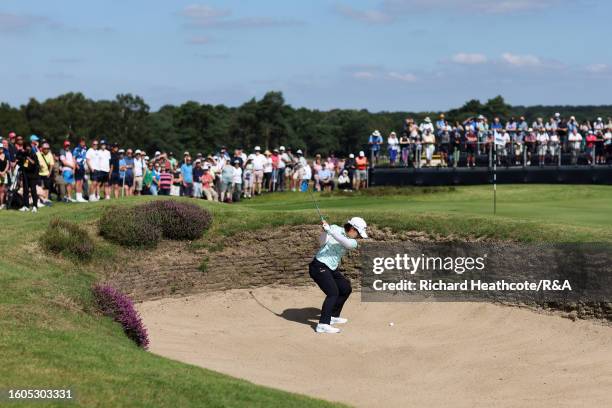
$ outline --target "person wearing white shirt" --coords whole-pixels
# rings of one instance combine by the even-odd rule
[[[581,147],[582,139],[583,139],[580,133],[578,133],[578,128],[574,127],[571,132],[568,138],[570,145],[572,156],[571,160],[571,164],[573,165],[577,164],[577,160]]]
[[[255,147],[255,152],[252,158],[253,168],[254,193],[261,194],[261,191],[264,173],[264,168],[267,163],[267,159],[261,152],[261,148],[258,146]]]
[[[550,132],[549,139],[549,153],[551,157],[552,162],[554,163],[558,163],[558,158],[560,146],[560,139],[558,134],[555,129],[555,131]]]
[[[86,155],[86,165],[89,172],[89,179],[90,183],[89,190],[89,201],[91,202],[99,200],[99,187],[97,179],[97,173],[96,173],[99,169],[98,141],[93,139],[91,147],[87,150]]]
[[[423,123],[420,124],[419,129],[421,133],[425,133],[425,131],[428,131],[432,133],[432,135],[434,131],[434,127],[429,117],[426,117]]]
[[[388,146],[389,158],[391,166],[395,166],[399,150],[399,140],[397,137],[395,132],[391,132],[388,139]]]
[[[234,172],[232,178],[232,201],[240,201],[242,193],[242,183],[243,171],[240,165],[240,161],[236,159],[233,163],[234,167]]]
[[[143,186],[144,171],[146,167],[145,161],[142,157],[142,151],[138,149],[135,151],[134,166],[134,194],[138,195],[141,193]]]
[[[539,166],[544,166],[545,162],[546,153],[548,149],[549,136],[547,132],[543,128],[538,131],[536,139],[538,146],[538,152],[539,160],[538,162]]]
[[[98,183],[98,189],[104,187],[105,195],[105,200],[110,200],[110,196],[111,188],[109,181],[110,165],[111,153],[107,148],[107,144],[105,140],[100,140],[100,148],[98,151],[98,175],[97,179]]]
[[[304,192],[308,191],[309,187],[309,183],[312,177],[312,170],[310,166],[311,165],[306,164],[306,165],[301,167],[300,169],[301,177],[301,187],[300,191]]]

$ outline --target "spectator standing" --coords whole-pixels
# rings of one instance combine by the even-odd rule
[[[133,149],[127,149],[126,153],[121,159],[119,163],[120,172],[120,176],[122,181],[122,195],[129,196],[133,196],[134,176],[134,164]]]
[[[437,141],[439,152],[441,156],[441,164],[443,167],[447,167],[448,163],[450,144],[450,126],[446,126],[440,130]]]
[[[36,153],[33,149],[32,142],[23,144],[23,150],[18,150],[18,162],[22,170],[22,179],[23,205],[20,211],[24,212],[29,211],[36,214],[39,200],[38,198],[37,189],[40,180],[39,171],[39,161]],[[31,206],[30,203],[30,196],[31,198]]]
[[[597,138],[593,130],[589,130],[586,137],[586,148],[588,164],[594,165],[593,164],[595,163],[596,155],[596,146]]]
[[[195,165],[192,172],[193,184],[193,198],[202,198],[202,184],[201,179],[204,173],[202,166],[201,159],[195,159]]]
[[[145,171],[147,166],[145,161],[142,156],[143,156],[141,149],[137,149],[134,153],[134,161],[133,165],[134,179],[134,195],[140,195],[143,189],[143,180]]]
[[[301,179],[300,191],[303,192],[307,192],[309,188],[310,181],[312,178],[312,169],[310,165],[306,162],[306,165],[302,164],[300,169]]]
[[[264,153],[265,158],[264,167],[263,174],[264,172],[263,179],[263,185],[262,187],[264,190],[271,191],[272,182],[273,164],[270,151],[267,149]]]
[[[159,195],[167,196],[170,195],[170,191],[172,186],[173,176],[169,169],[164,166],[161,169],[161,173],[159,177]]]
[[[193,169],[192,160],[190,155],[184,156],[184,161],[180,168],[182,176],[181,196],[191,197],[193,194]]]
[[[253,188],[254,190],[253,175],[253,164],[251,159],[247,159],[246,163],[244,167],[243,178],[243,189],[245,198],[251,198],[254,193]]]
[[[426,129],[423,134],[423,143],[425,151],[426,157],[426,166],[431,166],[431,162],[435,148],[435,137],[432,131],[428,129]]]
[[[87,164],[87,154],[88,150],[86,144],[85,139],[81,138],[78,145],[74,149],[72,152],[75,162],[75,181],[76,197],[76,201],[82,203],[88,201],[83,198],[83,195]]]
[[[241,198],[242,192],[243,169],[242,169],[240,161],[236,159],[233,163],[234,165],[234,170],[232,178],[232,189],[231,187],[232,195],[232,201],[239,202]]]
[[[111,186],[112,192],[115,199],[118,199],[120,196],[122,188],[122,177],[125,173],[120,171],[120,162],[123,158],[125,152],[124,149],[119,149],[118,144],[115,143],[111,145],[110,156],[110,178],[109,182]]]
[[[545,127],[541,127],[538,131],[537,135],[538,161],[539,166],[541,167],[545,165],[545,160],[548,149],[548,144],[550,139],[548,134],[546,131]]]
[[[399,145],[401,153],[401,160],[402,164],[404,167],[408,167],[408,162],[410,155],[410,139],[408,134],[405,130],[401,136],[399,140]]]
[[[359,155],[356,159],[356,171],[354,180],[355,184],[355,190],[359,190],[363,188],[367,187],[368,167],[368,161],[363,151],[359,151]]]
[[[253,195],[257,194],[257,196],[261,194],[262,185],[264,176],[264,169],[267,164],[267,160],[265,156],[261,154],[261,148],[258,146],[256,146],[254,156],[252,157],[253,169],[253,176],[254,188]]]
[[[220,200],[222,202],[232,202],[232,186],[234,174],[234,166],[228,161],[224,161],[223,167],[221,171]]]
[[[573,126],[571,131],[568,137],[568,141],[570,145],[571,153],[571,164],[576,165],[579,154],[581,149],[582,141],[582,135],[578,131],[578,126]]]
[[[287,163],[289,161],[287,156],[286,151],[284,146],[280,146],[277,167],[277,171],[278,191],[282,192],[285,191],[285,182]]]
[[[368,143],[370,147],[371,159],[373,163],[378,164],[379,156],[380,151],[383,140],[382,136],[379,130],[375,130],[369,137]]]
[[[528,132],[525,136],[524,141],[524,153],[526,156],[526,161],[525,165],[530,167],[531,163],[531,159],[534,154],[536,154],[537,135],[533,128],[528,128]]]
[[[350,153],[347,160],[345,161],[344,165],[343,170],[346,170],[351,184],[351,190],[353,185],[355,172],[356,170],[356,164],[355,157],[353,153]]]
[[[109,183],[110,165],[110,161],[111,157],[110,152],[107,148],[107,143],[104,139],[100,141],[100,148],[98,152],[98,174],[97,178],[98,184],[98,191],[104,189],[105,197],[106,200],[110,200],[111,196],[110,191],[111,191],[111,187]],[[99,200],[99,194],[98,197]]]
[[[396,164],[396,162],[399,150],[399,141],[395,132],[391,132],[388,138],[388,151],[389,155],[390,165],[394,167]]]
[[[6,209],[6,202],[5,198],[6,194],[6,187],[9,183],[10,162],[8,158],[8,143],[4,138],[2,141],[2,148],[0,148],[0,210]],[[7,147],[3,146],[6,145]]]
[[[467,163],[467,167],[475,167],[475,156],[478,150],[478,137],[474,130],[466,130],[467,134],[466,139]]]
[[[40,149],[36,153],[39,163],[39,174],[40,184],[42,188],[41,194],[39,194],[39,200],[45,205],[51,205],[51,201],[48,199],[53,188],[53,167],[55,163],[53,155],[50,151],[50,146],[48,142],[43,142]]]
[[[64,201],[69,202],[76,202],[77,200],[72,199],[72,194],[75,183],[75,179],[76,165],[75,159],[70,148],[70,141],[65,140],[63,144],[63,148],[60,154],[59,159],[61,163],[62,176],[66,187],[66,196],[64,197]]]
[[[606,164],[608,159],[612,158],[612,124],[609,124],[607,127],[605,132],[603,136],[603,143],[604,147],[605,155],[603,159],[604,160],[602,164]]]

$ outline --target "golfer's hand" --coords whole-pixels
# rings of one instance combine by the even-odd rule
[[[328,232],[330,229],[330,228],[329,224],[325,221],[323,219],[322,223],[322,227],[324,231]]]

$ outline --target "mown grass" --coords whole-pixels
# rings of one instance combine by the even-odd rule
[[[59,205],[41,210],[37,215],[0,211],[0,322],[0,389],[32,387],[55,388],[72,387],[81,406],[173,406],[322,406],[324,402],[255,385],[206,370],[165,359],[139,349],[124,335],[119,325],[97,314],[93,308],[90,288],[97,278],[96,270],[100,263],[111,262],[117,247],[97,238],[95,256],[88,265],[43,253],[36,243],[52,218],[57,217],[76,223],[93,231],[100,215],[110,203]],[[601,186],[500,186],[498,193],[498,215],[493,218],[490,187],[481,186],[433,191],[426,194],[417,190],[400,195],[391,195],[380,192],[359,195],[355,197],[331,194],[327,198],[316,193],[321,209],[330,222],[339,223],[354,215],[362,216],[371,223],[397,231],[412,230],[462,237],[486,237],[527,241],[612,241],[612,188]],[[210,230],[193,246],[216,248],[220,245],[217,240],[242,231],[285,225],[313,224],[320,222],[309,194],[285,193],[265,196],[235,205],[214,204],[200,200],[198,204],[209,209],[215,217]],[[133,206],[153,198],[139,197],[111,203],[120,206]]]

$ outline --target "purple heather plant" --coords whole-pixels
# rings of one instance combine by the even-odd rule
[[[148,333],[139,314],[135,309],[133,303],[130,298],[111,286],[107,285],[95,285],[92,289],[97,304],[102,313],[120,323],[126,335],[136,343],[140,347],[144,349],[148,348],[149,342]]]

